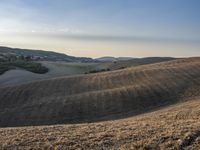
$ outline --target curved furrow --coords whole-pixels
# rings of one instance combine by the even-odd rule
[[[49,80],[45,80],[14,87],[0,88],[0,126],[50,124],[72,122],[84,122],[105,119],[110,119],[127,114],[136,114],[141,113],[163,106],[181,101],[182,99],[186,100],[190,98],[190,96],[200,96],[199,90],[200,86],[200,59],[194,58],[196,59],[179,59],[179,60],[162,63],[146,65],[138,67],[109,72],[71,77],[66,77]]]

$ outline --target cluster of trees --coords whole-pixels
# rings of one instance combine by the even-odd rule
[[[19,68],[24,69],[31,72],[35,73],[39,73],[42,74],[48,72],[48,68],[47,68],[43,66],[39,63],[34,61],[33,60],[31,56],[24,56],[20,55],[22,56],[10,55],[0,55],[0,74],[2,74],[7,71],[11,69]]]
[[[88,71],[90,72],[85,72],[85,74],[96,73],[109,71],[111,70],[108,68],[106,69],[94,70]]]

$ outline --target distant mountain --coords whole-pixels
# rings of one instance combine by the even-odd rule
[[[116,61],[129,60],[134,58],[130,57],[117,57],[105,56],[107,57],[102,57],[94,59],[102,62],[112,62]]]
[[[93,58],[83,57],[79,57],[69,56],[65,54],[53,52],[51,51],[35,50],[24,49],[14,48],[4,47],[0,47],[0,54],[7,55],[25,56],[29,56],[42,59],[44,60],[55,61],[59,61],[76,62],[98,62],[98,60],[92,59]]]

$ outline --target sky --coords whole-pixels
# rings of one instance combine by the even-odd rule
[[[181,57],[200,56],[200,0],[0,0],[0,45],[5,46],[21,48],[37,49],[50,50],[76,56],[98,57],[105,56],[114,56],[119,57],[123,56],[134,57],[165,56]]]

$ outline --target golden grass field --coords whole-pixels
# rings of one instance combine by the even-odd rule
[[[84,75],[78,75],[71,77],[62,77],[49,80],[45,80],[17,86],[11,87],[0,88],[0,126],[10,128],[0,128],[0,149],[78,149],[199,149],[200,139],[200,58],[186,58],[166,62],[144,65],[120,70],[94,74]],[[37,126],[33,127],[33,125],[47,125],[45,126]],[[20,127],[29,125],[31,127]]]

